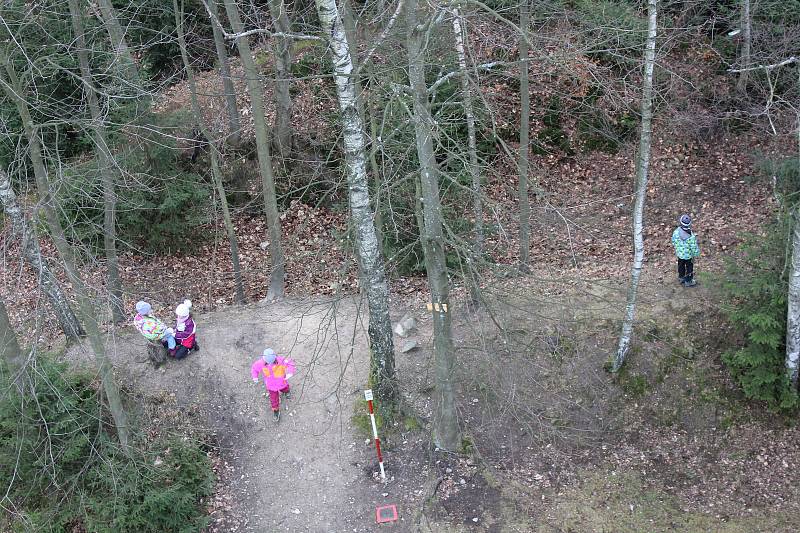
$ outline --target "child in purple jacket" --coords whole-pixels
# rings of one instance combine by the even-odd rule
[[[176,359],[182,359],[192,350],[199,351],[199,345],[196,340],[196,326],[191,315],[191,311],[192,302],[188,299],[176,307],[176,325],[174,329],[177,346],[171,353]]]

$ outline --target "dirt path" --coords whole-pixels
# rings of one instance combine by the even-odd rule
[[[173,395],[177,407],[199,407],[220,441],[223,458],[231,468],[229,480],[234,497],[232,515],[220,531],[257,532],[280,531],[371,531],[374,527],[375,506],[391,488],[373,480],[374,452],[350,424],[354,402],[361,395],[369,356],[362,324],[355,324],[359,315],[356,301],[309,299],[255,305],[196,316],[201,351],[181,361],[170,361],[159,371],[144,360],[145,340],[130,327],[121,332],[111,356],[119,376],[140,393]],[[274,424],[263,384],[253,384],[249,373],[250,365],[266,346],[274,348],[279,354],[289,355],[297,362],[298,372],[292,379],[292,397],[283,408],[282,422]],[[68,354],[77,361],[90,357],[81,346]]]

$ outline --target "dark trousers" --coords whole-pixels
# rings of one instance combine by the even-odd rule
[[[691,281],[693,278],[693,259],[682,259],[678,258],[678,275],[681,280],[686,281]]]

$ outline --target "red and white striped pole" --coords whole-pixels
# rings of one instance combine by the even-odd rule
[[[371,423],[376,449],[382,479],[385,483],[386,477],[381,450],[380,441],[377,433],[377,429],[373,406],[373,393],[371,389],[364,390],[364,395],[368,405]]]

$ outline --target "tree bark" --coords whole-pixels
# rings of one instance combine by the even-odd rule
[[[250,94],[256,139],[256,145],[263,190],[266,217],[269,228],[270,250],[272,269],[267,295],[267,299],[283,298],[285,291],[284,275],[285,271],[285,260],[281,242],[281,231],[270,151],[269,131],[265,119],[261,78],[251,52],[248,39],[245,35],[236,40],[240,53],[240,57],[246,74],[248,89]],[[235,33],[240,33],[245,30],[234,0],[224,0],[227,14]]]
[[[104,250],[106,259],[107,279],[113,323],[121,323],[125,318],[123,307],[123,293],[119,273],[118,258],[116,248],[116,201],[115,184],[116,164],[111,153],[105,128],[105,118],[102,114],[97,94],[92,77],[84,31],[83,16],[77,0],[69,0],[69,5],[76,44],[76,52],[79,62],[84,89],[92,119],[90,129],[92,130],[97,157],[99,162],[104,202]]]
[[[219,64],[220,76],[222,80],[225,103],[228,117],[229,131],[228,142],[233,146],[238,146],[240,141],[241,124],[236,95],[235,87],[231,76],[229,59],[225,42],[222,32],[218,25],[212,20],[212,27],[215,46]],[[207,0],[206,2],[210,12],[215,20],[220,21],[217,0]]]
[[[787,299],[787,324],[785,365],[788,378],[794,391],[798,389],[798,371],[800,367],[800,203],[796,203],[792,215],[792,241],[791,266]],[[797,113],[797,121],[798,165],[800,165],[800,112]],[[797,66],[798,72],[798,88],[800,91],[800,62]]]
[[[468,154],[469,158],[468,169],[471,179],[473,199],[473,215],[475,219],[475,238],[468,267],[469,285],[473,304],[477,304],[480,300],[477,269],[483,253],[483,244],[484,238],[482,193],[480,169],[478,158],[474,108],[466,57],[465,40],[465,31],[462,27],[462,18],[458,9],[454,9],[453,28],[460,72],[463,103],[466,118],[468,141]]]
[[[113,369],[107,355],[97,319],[89,293],[83,281],[78,274],[75,259],[56,211],[45,164],[42,154],[40,137],[30,115],[23,87],[10,61],[5,61],[5,67],[10,85],[5,79],[0,79],[10,99],[15,103],[23,125],[23,130],[29,143],[29,150],[41,206],[44,212],[49,231],[60,256],[78,302],[78,317],[84,324],[87,335],[98,363],[100,376],[122,449],[129,454],[129,430],[127,416],[123,408],[119,390],[114,380]]]
[[[653,94],[653,77],[655,62],[655,52],[657,32],[657,0],[648,0],[648,30],[644,56],[644,73],[641,109],[641,127],[639,145],[636,163],[636,179],[633,218],[634,257],[632,262],[631,277],[627,295],[626,309],[617,352],[613,362],[612,371],[617,372],[621,367],[630,348],[638,289],[644,258],[643,225],[643,215],[647,188],[652,136]]]
[[[752,23],[750,9],[750,0],[742,0],[741,11],[741,33],[742,44],[740,56],[740,68],[743,69],[739,74],[739,78],[737,84],[737,91],[742,95],[746,94],[747,85],[749,70],[745,70],[751,66],[751,42],[752,44],[751,29]]]
[[[135,88],[141,88],[141,81],[138,69],[125,39],[125,35],[113,6],[111,0],[98,0],[98,4],[105,27],[110,39],[118,60],[122,62],[122,70],[128,82],[134,84]]]
[[[273,141],[274,146],[285,167],[291,153],[292,135],[291,117],[292,113],[292,101],[290,92],[292,59],[291,52],[291,43],[289,38],[285,36],[273,38],[276,64],[276,77],[274,89],[276,108]],[[269,9],[275,31],[287,34],[291,32],[291,27],[286,6],[282,0],[268,0]]]
[[[238,243],[231,217],[223,182],[219,161],[220,157],[216,143],[210,133],[204,125],[197,95],[196,80],[190,63],[183,31],[183,15],[177,0],[173,0],[173,6],[175,14],[178,42],[189,85],[191,102],[196,124],[205,139],[209,139],[212,178],[219,197],[222,210],[224,223],[229,243],[235,284],[235,302],[241,305],[245,300],[238,249]]]
[[[0,298],[0,359],[6,362],[10,374],[16,378],[24,366],[24,358],[14,330],[11,325],[7,312],[4,301]]]
[[[449,285],[445,251],[445,243],[438,181],[439,171],[434,152],[433,139],[434,123],[430,113],[424,71],[425,66],[423,45],[424,31],[418,24],[418,9],[417,0],[408,0],[406,5],[407,29],[407,50],[409,66],[409,79],[413,96],[413,115],[418,156],[420,164],[420,178],[423,201],[423,226],[420,230],[431,297],[431,309],[434,327],[434,359],[436,382],[436,390],[433,432],[433,439],[436,446],[443,450],[456,451],[461,447],[461,433],[455,401],[454,386],[454,375],[455,361],[452,344],[451,321],[451,309],[449,305]]]
[[[389,315],[390,296],[381,249],[373,221],[366,170],[366,145],[362,119],[358,108],[352,56],[335,0],[316,0],[316,6],[324,33],[328,35],[343,126],[343,140],[347,170],[351,216],[356,232],[361,284],[367,296],[370,317],[368,331],[371,353],[370,382],[379,400],[384,413],[396,412],[399,396],[395,368],[392,328]]]
[[[50,269],[42,255],[38,239],[18,202],[9,178],[4,170],[0,168],[0,197],[5,215],[11,223],[12,231],[20,237],[20,247],[24,258],[37,274],[37,278],[56,316],[62,330],[68,340],[76,340],[85,335],[84,331],[57,279]]]
[[[528,60],[529,48],[528,41],[525,35],[520,35],[518,44],[520,64],[520,77],[519,81],[521,110],[518,164],[519,227],[519,267],[521,272],[527,272],[529,268],[530,236],[530,207],[528,178],[529,166],[530,97],[529,84],[529,64]],[[524,33],[528,30],[530,23],[530,13],[529,0],[522,0],[520,7],[520,28]]]

